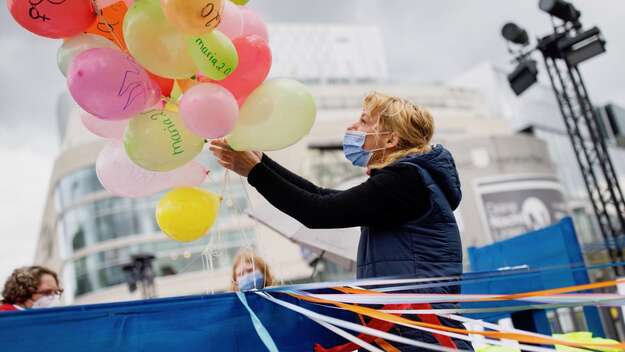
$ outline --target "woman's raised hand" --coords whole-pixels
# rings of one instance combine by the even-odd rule
[[[210,141],[210,149],[218,161],[220,165],[242,176],[247,177],[254,166],[261,162],[262,156],[262,152],[252,151],[234,151],[228,144],[225,139],[218,139]]]

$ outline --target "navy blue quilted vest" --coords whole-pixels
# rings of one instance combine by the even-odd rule
[[[460,203],[461,192],[458,174],[451,154],[438,144],[428,153],[406,157],[387,167],[389,168],[406,166],[415,168],[421,177],[414,182],[421,182],[426,186],[429,199],[422,200],[429,203],[429,209],[426,214],[405,223],[386,227],[362,227],[357,257],[357,278],[367,278],[393,276],[432,277],[461,275],[462,271],[462,249],[459,231],[453,213]],[[456,288],[448,288],[443,291],[456,291]]]

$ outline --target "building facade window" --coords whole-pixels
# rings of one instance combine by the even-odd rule
[[[127,245],[90,254],[74,259],[73,264],[76,278],[75,287],[75,295],[77,296],[125,283],[125,277],[122,267],[131,260],[132,255],[142,253],[150,253],[155,255],[154,268],[155,272],[158,277],[175,275],[206,270],[216,272],[230,269],[234,257],[241,247],[249,247],[255,238],[253,231],[249,229],[238,229],[223,232],[220,237],[218,248],[210,247],[212,250],[204,252],[207,248],[212,235],[208,235],[197,241],[187,244],[172,241],[165,239],[155,241],[151,239],[143,243]],[[213,267],[208,268],[200,256],[204,254],[212,256],[210,262]]]
[[[59,212],[86,196],[104,190],[97,176],[94,166],[90,166],[74,172],[64,177],[58,184],[55,191],[56,192],[55,197],[56,209]]]

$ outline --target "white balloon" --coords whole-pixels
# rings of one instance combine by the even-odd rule
[[[147,196],[154,194],[172,187],[197,186],[201,185],[207,177],[207,171],[199,162],[193,161],[177,169],[167,172],[156,172],[143,169],[132,162],[126,154],[123,144],[117,141],[111,141],[103,148],[98,157],[96,163],[96,173],[103,187],[113,195],[133,198]]]
[[[93,48],[109,48],[118,49],[118,47],[111,41],[101,36],[89,33],[85,33],[66,39],[63,44],[59,49],[57,53],[57,59],[58,67],[65,77],[70,64],[75,56],[81,52]]]

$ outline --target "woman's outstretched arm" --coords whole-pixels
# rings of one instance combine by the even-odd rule
[[[310,228],[341,228],[359,226],[393,225],[417,218],[427,211],[429,199],[413,168],[404,167],[394,171],[383,171],[377,172],[362,184],[345,191],[322,193],[308,190],[290,182],[261,161],[260,153],[234,151],[221,141],[212,141],[211,149],[222,166],[248,178],[248,182],[253,186],[273,205]]]
[[[365,182],[348,190],[325,194],[319,194],[307,191],[292,184],[276,173],[263,163],[258,163],[249,174],[248,182],[258,190],[271,204],[300,222],[309,228],[340,228],[360,226],[376,226],[399,224],[418,217],[425,207],[414,204],[413,194],[406,194],[406,190],[401,188],[401,176],[392,172],[380,172],[371,177]],[[425,204],[427,198],[423,197],[420,201]]]
[[[277,174],[285,179],[294,185],[309,192],[322,195],[335,193],[338,192],[337,190],[319,187],[311,182],[300,176],[292,172],[270,158],[264,153],[263,154],[261,161],[264,164]]]

